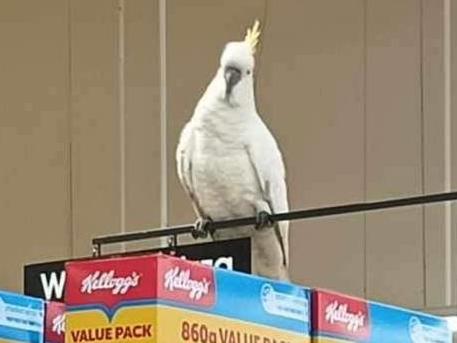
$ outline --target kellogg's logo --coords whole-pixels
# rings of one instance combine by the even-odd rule
[[[318,291],[313,293],[313,308],[314,316],[319,319],[314,323],[314,330],[320,333],[325,333],[334,335],[340,338],[346,338],[358,340],[369,338],[371,329],[369,317],[368,304],[366,301],[333,293],[321,291]]]
[[[156,297],[157,269],[157,258],[153,256],[138,256],[140,257],[110,258],[105,260],[83,261],[70,262],[66,264],[67,280],[65,292],[65,302],[68,306],[91,305],[102,306],[109,316],[113,315],[119,302],[140,299],[152,298]]]
[[[327,306],[325,310],[325,320],[332,324],[337,323],[341,323],[345,325],[348,331],[353,332],[357,332],[361,328],[365,327],[365,315],[360,310],[356,313],[350,313],[348,310],[348,304],[341,304],[336,300]]]
[[[187,262],[183,260],[167,260],[161,261],[159,275],[158,296],[169,300],[202,306],[210,306],[214,304],[215,300],[215,287],[213,270],[200,264]]]
[[[65,330],[65,314],[61,314],[52,319],[52,326],[51,330],[58,335],[60,335],[64,334]]]
[[[82,282],[81,289],[81,293],[86,293],[90,294],[95,291],[104,290],[111,290],[112,295],[126,294],[131,288],[138,287],[141,275],[133,271],[130,276],[115,276],[115,272],[116,271],[112,270],[108,272],[103,272],[97,271],[87,276]]]
[[[204,278],[200,280],[195,280],[191,279],[190,274],[190,269],[185,270],[181,270],[179,266],[176,266],[165,273],[164,278],[164,285],[165,289],[173,292],[175,290],[183,290],[187,292],[190,299],[195,300],[199,300],[205,295],[209,294],[209,286],[212,283]]]

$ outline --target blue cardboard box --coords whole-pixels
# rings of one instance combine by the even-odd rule
[[[313,332],[313,342],[320,343],[397,343],[452,343],[452,336],[445,318],[431,315],[398,307],[362,299],[324,290],[313,290],[312,300]]]
[[[44,303],[42,300],[8,292],[0,291],[0,343],[26,342],[31,343],[43,343],[44,339]]]

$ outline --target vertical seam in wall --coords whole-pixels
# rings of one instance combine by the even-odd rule
[[[445,140],[444,145],[445,171],[445,191],[447,192],[451,191],[451,12],[451,4],[450,0],[444,0],[443,22],[444,26],[443,28],[444,38],[443,46],[444,54],[444,106],[444,136]],[[452,302],[452,269],[451,260],[452,256],[451,235],[451,203],[446,201],[445,206],[445,301],[447,306],[450,306]]]
[[[421,188],[422,194],[425,194],[425,162],[426,164],[425,155],[425,117],[424,94],[424,33],[423,29],[424,23],[424,19],[423,0],[419,1],[419,69],[420,103],[420,136],[421,144],[420,142],[421,156]],[[427,307],[427,279],[426,238],[426,205],[421,205],[422,213],[422,252],[423,274],[422,276],[423,280],[423,307]]]
[[[160,45],[159,49],[160,51],[160,120],[161,124],[160,128],[161,146],[161,197],[160,222],[162,227],[166,227],[168,224],[168,177],[167,144],[167,82],[166,47],[166,0],[159,0],[159,37]]]
[[[125,112],[125,26],[124,9],[125,4],[124,0],[118,0],[118,90],[119,112],[120,156],[120,231],[125,234],[126,230],[126,165],[125,160],[126,160],[125,117],[126,113]],[[122,248],[124,251],[125,247],[123,244]]]
[[[364,173],[363,183],[364,191],[364,201],[367,202],[367,131],[367,56],[368,52],[367,35],[367,19],[368,9],[367,11],[368,4],[368,0],[364,0],[363,3],[363,131],[364,149],[363,153]],[[363,272],[364,277],[363,284],[364,289],[363,290],[365,298],[368,294],[367,256],[367,213],[364,213],[363,216],[364,220],[363,229],[363,249],[364,253],[363,255],[364,259]]]
[[[67,133],[68,143],[68,154],[69,162],[68,169],[69,196],[69,225],[70,233],[69,237],[70,251],[70,256],[73,257],[75,252],[74,245],[74,238],[75,234],[74,227],[74,206],[73,197],[74,193],[73,176],[73,148],[72,144],[73,140],[72,133],[72,93],[72,29],[71,22],[72,18],[71,13],[71,0],[68,0],[67,16],[68,24],[67,28],[68,42],[68,67],[67,71],[68,79],[67,91],[68,91],[67,97],[68,129]]]

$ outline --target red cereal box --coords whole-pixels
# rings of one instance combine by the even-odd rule
[[[46,302],[45,307],[45,343],[61,343],[65,342],[65,304],[60,302]]]

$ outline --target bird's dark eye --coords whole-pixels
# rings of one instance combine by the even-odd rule
[[[247,70],[246,73],[248,75],[250,75],[251,71],[249,70]]]

